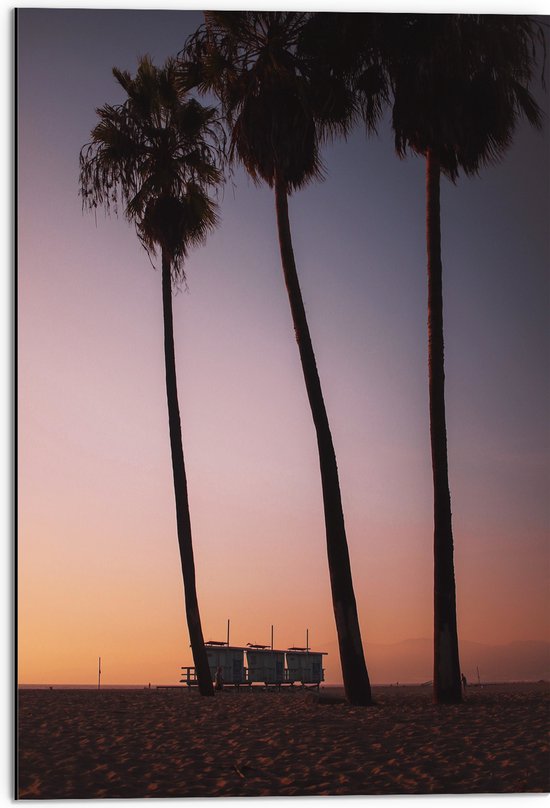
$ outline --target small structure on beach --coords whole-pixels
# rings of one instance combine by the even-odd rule
[[[244,648],[230,646],[222,642],[210,641],[204,644],[205,646],[213,682],[215,677],[217,669],[222,668],[223,681],[227,684],[239,684],[244,683],[245,678],[244,659]]]
[[[324,680],[324,673],[322,665],[322,656],[327,654],[324,652],[313,652],[306,648],[302,648],[292,647],[286,651],[287,669],[287,677],[289,682],[298,682],[302,684],[318,684]]]
[[[246,650],[248,669],[248,683],[280,684],[285,681],[285,651],[274,650],[269,646],[248,644]]]
[[[324,670],[322,664],[322,658],[327,652],[310,651],[307,643],[305,648],[292,647],[287,650],[277,650],[273,648],[273,634],[271,645],[261,645],[249,643],[246,647],[230,646],[228,641],[224,642],[211,640],[205,643],[205,648],[212,678],[215,682],[217,670],[221,668],[224,685],[243,686],[263,685],[267,688],[271,685],[276,687],[297,685],[318,687],[324,680]],[[191,666],[181,667],[182,675],[180,683],[190,686],[198,684],[195,668]]]

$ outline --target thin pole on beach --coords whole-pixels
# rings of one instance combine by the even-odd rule
[[[101,671],[101,657],[99,657],[98,660],[98,690],[100,689]]]
[[[230,619],[228,619],[227,624],[227,646],[229,646],[230,632]]]
[[[271,649],[273,652],[274,644],[274,628],[272,624],[271,629]]]
[[[478,682],[479,687],[481,685],[480,678],[479,668],[480,667],[476,666]]]
[[[309,631],[310,630],[306,629],[306,652],[309,652]]]

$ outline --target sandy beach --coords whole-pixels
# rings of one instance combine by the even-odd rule
[[[429,686],[374,687],[376,707],[354,708],[337,701],[337,689],[320,690],[330,699],[318,701],[312,692],[225,691],[208,700],[186,690],[20,690],[19,695],[19,798],[141,797],[481,793],[544,792],[550,790],[550,759],[549,750],[550,686],[542,683],[469,687],[466,702],[460,706],[434,706]]]

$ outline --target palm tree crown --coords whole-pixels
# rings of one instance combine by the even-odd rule
[[[222,181],[220,159],[223,148],[223,132],[214,109],[203,106],[193,98],[185,98],[175,82],[176,69],[175,60],[168,60],[163,68],[154,67],[149,57],[143,57],[133,79],[128,72],[113,69],[113,74],[129,97],[119,106],[105,105],[96,111],[100,120],[92,131],[90,143],[82,149],[80,157],[81,172],[80,177],[83,204],[92,209],[102,204],[107,210],[121,202],[127,218],[135,223],[139,239],[150,254],[159,246],[169,257],[174,278],[184,278],[183,263],[189,248],[203,242],[207,234],[216,224],[216,206],[208,194],[208,189]]]
[[[187,77],[191,76],[201,91],[215,90],[220,99],[231,131],[230,156],[239,159],[252,177],[274,187],[277,178],[285,183],[288,194],[324,174],[319,149],[324,138],[338,132],[346,133],[351,125],[355,109],[353,95],[322,62],[307,54],[301,46],[312,15],[305,12],[251,12],[205,12],[205,24],[187,41],[184,51],[188,60],[183,63],[182,74]]]
[[[394,98],[392,118],[397,153],[403,158],[409,149],[425,157],[429,149],[437,153],[442,172],[455,181],[461,168],[466,175],[476,175],[484,165],[498,162],[511,144],[517,123],[522,116],[539,129],[542,122],[541,111],[529,89],[539,46],[544,52],[544,35],[540,25],[528,17],[517,15],[406,15],[388,21],[386,56]]]

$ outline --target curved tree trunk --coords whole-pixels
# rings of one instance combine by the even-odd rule
[[[177,530],[184,586],[186,616],[200,694],[204,696],[214,696],[214,690],[203,637],[196,588],[194,560],[186,476],[185,470],[177,389],[173,332],[171,268],[169,260],[163,251],[162,260],[162,285],[164,328],[164,347],[167,397],[171,451],[176,507]]]
[[[294,258],[288,214],[288,202],[286,186],[283,182],[277,181],[275,187],[278,232],[282,264],[308,397],[316,430],[322,483],[329,571],[343,677],[346,695],[349,702],[355,705],[372,705],[371,689],[365,662],[353,586],[335,454],[300,288]]]
[[[440,228],[440,162],[430,149],[426,157],[428,288],[428,340],[430,429],[434,498],[434,698],[437,703],[458,703],[462,701],[461,680],[458,645],[451,509],[448,475],[447,446],[444,389],[444,355],[441,243]]]

